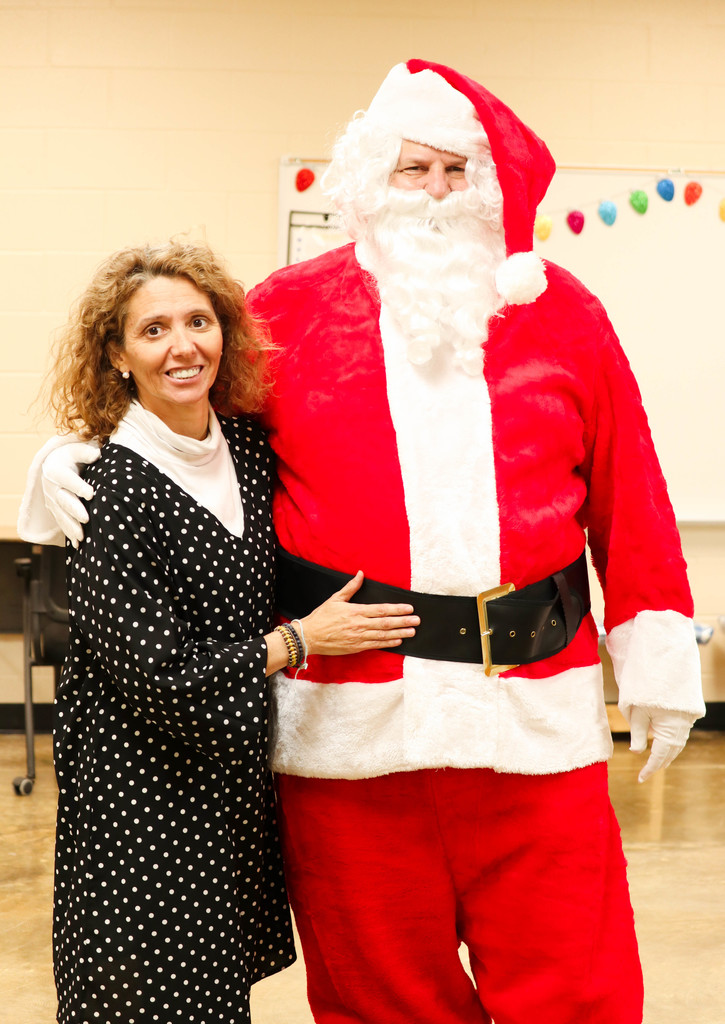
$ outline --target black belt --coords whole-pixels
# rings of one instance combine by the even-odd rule
[[[484,664],[487,676],[547,658],[562,651],[573,638],[590,606],[586,558],[583,552],[578,559],[562,570],[516,591],[511,583],[472,597],[426,594],[395,587],[366,578],[352,600],[359,603],[403,603],[412,605],[421,620],[414,637],[403,640],[399,646],[386,649],[399,654],[429,659]],[[302,559],[278,548],[276,598],[278,612],[288,619],[303,617],[341,588],[352,576]]]

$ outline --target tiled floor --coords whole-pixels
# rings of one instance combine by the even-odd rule
[[[610,768],[612,797],[622,826],[647,988],[645,1024],[725,1024],[725,734],[698,732],[673,766],[642,786],[635,781],[641,757],[630,754],[624,741],[618,740]],[[38,782],[29,797],[16,797],[11,782],[24,768],[24,744],[21,736],[0,736],[0,1024],[53,1024],[55,1017],[49,941],[55,789],[52,772],[49,736],[37,740]],[[253,1024],[312,1024],[304,993],[304,969],[300,960],[294,967],[256,986],[253,996]]]

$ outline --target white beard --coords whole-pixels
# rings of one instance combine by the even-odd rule
[[[362,266],[376,278],[381,300],[406,338],[408,360],[417,366],[429,362],[435,349],[443,344],[451,350],[454,362],[471,375],[480,375],[483,365],[483,344],[487,337],[489,320],[505,303],[495,288],[494,273],[505,258],[505,243],[498,219],[492,219],[475,188],[452,192],[442,200],[435,199],[422,190],[407,191],[389,187],[387,204],[370,218],[365,237],[358,241],[357,254]]]

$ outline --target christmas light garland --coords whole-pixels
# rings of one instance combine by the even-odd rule
[[[534,233],[537,239],[541,241],[548,239],[554,229],[556,217],[563,216],[567,226],[574,235],[581,235],[586,224],[586,216],[582,207],[596,206],[596,212],[603,223],[608,226],[613,226],[616,222],[619,211],[618,203],[625,199],[633,210],[642,217],[649,208],[649,194],[645,188],[635,187],[600,200],[596,203],[586,203],[564,210],[539,212],[535,218]],[[708,202],[712,198],[710,193],[717,191],[710,187],[704,188],[700,182],[688,175],[689,179],[681,190],[681,197],[686,205],[692,207],[705,196]],[[679,191],[671,176],[665,175],[654,175],[648,187],[652,188],[660,199],[668,203],[673,202],[677,197]],[[721,221],[725,222],[725,191],[719,196],[718,214]],[[602,168],[603,171],[620,172],[618,168]],[[722,172],[701,172],[705,174],[717,174]],[[572,171],[580,168],[565,168]]]

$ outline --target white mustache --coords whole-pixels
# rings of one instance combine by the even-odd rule
[[[423,188],[409,191],[390,186],[387,191],[384,211],[432,222],[454,220],[464,216],[468,218],[472,216],[484,217],[482,201],[473,188],[452,192],[440,199],[433,198]]]

